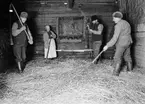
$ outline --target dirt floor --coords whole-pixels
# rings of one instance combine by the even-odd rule
[[[92,60],[79,59],[73,58],[51,60],[51,62],[45,63],[42,57],[37,59],[30,61],[27,65],[24,72],[21,74],[14,72],[8,73],[4,73],[0,75],[0,104],[145,104],[145,69],[135,67],[133,72],[121,72],[119,77],[112,76],[113,67],[111,65],[111,60],[104,60],[96,64],[90,64]]]

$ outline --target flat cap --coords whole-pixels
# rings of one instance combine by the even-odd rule
[[[28,13],[26,12],[21,12],[20,17],[27,18],[28,17]]]
[[[93,15],[92,17],[91,15],[91,21],[97,20],[98,19],[97,15]]]
[[[113,13],[112,16],[116,18],[123,18],[123,14],[121,12],[117,11]]]

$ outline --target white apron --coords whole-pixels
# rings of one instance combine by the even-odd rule
[[[56,47],[55,40],[53,39],[48,40],[50,41],[50,45],[47,47],[49,47],[47,53],[48,51],[47,55],[47,58],[53,58],[57,57],[56,51]]]

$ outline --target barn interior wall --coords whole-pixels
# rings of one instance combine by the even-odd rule
[[[60,35],[59,27],[61,26],[60,21],[61,17],[62,18],[66,19],[70,17],[73,18],[77,17],[81,17],[83,18],[82,21],[82,30],[83,36],[82,38],[80,37],[81,40],[85,40],[84,44],[80,45],[80,47],[77,47],[73,49],[82,49],[86,47],[88,49],[87,45],[89,44],[86,38],[87,38],[87,36],[86,23],[87,23],[89,18],[93,15],[99,15],[105,28],[104,29],[104,43],[105,43],[110,40],[111,36],[111,31],[113,27],[112,17],[112,13],[118,9],[116,0],[53,0],[32,0],[34,1],[24,0],[26,1],[22,1],[18,4],[14,3],[15,6],[18,7],[18,5],[23,5],[24,8],[23,9],[24,10],[28,11],[29,15],[28,24],[33,35],[34,39],[34,48],[33,52],[39,54],[43,54],[43,42],[42,35],[44,31],[44,28],[46,24],[52,25],[54,31],[58,36],[58,38],[56,40],[58,44],[62,44],[62,46],[67,43],[60,41],[59,35]],[[108,58],[112,58],[114,52],[114,48],[112,48],[110,49],[104,53],[104,57]],[[72,43],[71,44],[75,43],[74,40],[79,42],[79,39],[73,38],[75,39],[70,39],[66,41],[73,41],[68,43]],[[76,46],[78,46],[74,44],[74,48]],[[22,9],[19,9],[19,11],[22,10]],[[67,47],[64,48],[67,49]]]
[[[145,67],[145,7],[144,9],[145,5],[145,1],[143,0],[119,0],[120,4],[120,11],[122,11],[125,15],[126,13],[126,18],[131,25],[132,27],[132,35],[133,41],[134,43],[133,42],[132,53],[134,54],[132,54],[134,62],[134,64],[140,67]]]

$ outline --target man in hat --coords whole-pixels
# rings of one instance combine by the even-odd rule
[[[33,39],[30,31],[26,23],[26,21],[28,17],[28,13],[26,12],[21,12],[20,16],[18,21],[14,22],[12,26],[12,35],[13,41],[14,45],[13,43],[13,48],[14,56],[16,57],[16,61],[18,68],[19,72],[22,72],[23,71],[25,66],[24,65],[26,58],[26,52],[27,42],[28,40],[29,44],[33,44]]]
[[[87,25],[89,33],[90,34],[92,39],[91,38],[92,46],[91,48],[93,49],[93,56],[94,58],[99,54],[101,45],[102,45],[102,36],[103,28],[103,24],[100,23],[99,18],[95,15],[94,14],[91,18],[91,23],[88,25]]]
[[[113,21],[116,23],[113,37],[112,38],[106,45],[106,47],[105,45],[103,49],[105,52],[108,48],[113,46],[114,44],[116,47],[114,58],[114,62],[115,66],[113,73],[113,75],[119,76],[121,69],[121,65],[123,60],[121,59],[125,58],[124,59],[127,64],[127,70],[130,71],[132,70],[132,61],[130,52],[130,48],[132,43],[131,33],[131,29],[130,24],[126,21],[121,18],[123,18],[123,14],[121,12],[117,11],[118,12],[114,12],[112,16],[113,16]]]

